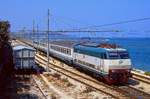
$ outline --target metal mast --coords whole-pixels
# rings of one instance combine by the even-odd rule
[[[35,20],[33,20],[33,34],[35,31]]]
[[[49,8],[48,10],[47,23],[47,60],[48,58],[47,65],[47,70],[48,72],[49,62],[49,15],[50,17]]]
[[[28,39],[33,39],[33,44],[34,46],[34,41],[36,41],[34,37],[35,37],[35,21],[33,19],[33,29],[31,37],[29,33],[29,37],[31,38]]]
[[[40,42],[39,44],[40,40],[39,36],[40,38],[38,31],[39,33],[39,28],[37,23],[37,26],[36,33],[37,31],[36,35],[36,39],[38,40],[36,40],[38,44],[37,43],[37,48],[39,47]],[[38,48],[37,50],[38,53]]]

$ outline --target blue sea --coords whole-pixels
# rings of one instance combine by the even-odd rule
[[[110,38],[112,39],[108,39],[108,41],[119,44],[121,46],[124,48],[126,48],[129,52],[130,56],[132,60],[133,66],[133,68],[142,69],[140,70],[150,71],[150,38]]]

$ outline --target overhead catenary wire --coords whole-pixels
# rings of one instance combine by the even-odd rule
[[[99,25],[87,26],[88,27],[76,28],[77,29],[73,28],[75,29],[65,30],[52,30],[48,31],[50,32],[50,34],[55,34],[56,33],[60,34],[68,32],[68,33],[71,32],[85,32],[83,33],[88,32],[86,33],[91,32],[123,32],[119,30],[100,30],[96,29],[92,30],[91,28],[95,28],[104,27],[117,25],[129,23],[137,22],[150,20],[150,17],[146,17],[144,18],[137,19],[131,20],[123,21],[111,23]],[[37,32],[42,32],[43,33],[47,32],[47,30],[40,30]],[[31,30],[27,30],[25,31],[32,32],[32,30]]]
[[[64,23],[62,24],[65,24],[73,28],[77,28],[77,25],[76,25],[77,24],[80,25],[81,25],[88,26],[86,25],[90,26],[90,24],[86,22],[87,23],[83,22],[82,22],[73,18],[67,17],[62,16],[52,15],[54,18],[62,22]],[[69,22],[68,24],[69,21],[74,23],[77,23],[75,25],[70,24]],[[67,21],[66,20],[67,18]]]
[[[146,18],[135,19],[131,20],[123,21],[111,23],[99,25],[95,25],[86,27],[78,28],[74,29],[76,28],[68,30],[59,30],[49,31],[52,32],[104,32],[107,31],[105,32],[111,31],[115,32],[119,32],[121,31],[113,30],[100,30],[94,29],[96,30],[90,30],[92,28],[106,27],[109,26],[117,25],[130,23],[143,21],[150,20],[150,17],[146,17]],[[46,31],[41,31],[44,32]],[[86,30],[87,28],[88,30]]]
[[[75,30],[81,30],[86,29],[95,28],[104,27],[117,25],[129,23],[138,22],[143,21],[150,20],[150,17],[144,17],[146,18],[141,18],[137,19],[129,20],[117,22],[105,24],[92,26],[84,27],[76,29],[72,29]]]

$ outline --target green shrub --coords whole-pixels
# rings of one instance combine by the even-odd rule
[[[145,72],[145,76],[146,75],[150,76],[150,72]]]
[[[89,93],[95,90],[92,89],[94,88],[89,87],[85,87],[87,88],[82,92],[85,93]]]
[[[53,76],[54,77],[58,79],[60,79],[61,75],[57,73],[54,73]]]
[[[63,78],[62,81],[65,82],[69,82],[67,78]]]
[[[9,38],[9,34],[10,30],[8,29],[10,29],[10,25],[8,21],[1,21],[0,19],[0,42],[8,42]]]

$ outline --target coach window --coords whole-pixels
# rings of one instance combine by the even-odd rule
[[[61,47],[60,49],[61,53],[63,50]]]
[[[63,52],[63,48],[61,48],[61,52]]]
[[[60,51],[60,48],[58,47],[56,47],[57,51]]]
[[[69,50],[69,54],[71,55],[71,50]]]
[[[64,53],[64,48],[62,48],[62,52]]]
[[[61,51],[60,50],[57,46],[56,49],[57,51]]]
[[[58,51],[61,52],[61,48],[58,47]]]
[[[57,51],[61,51],[60,50],[57,46],[56,49]]]
[[[67,48],[66,53],[69,54],[69,50]]]
[[[67,54],[67,49],[64,49],[64,53]]]
[[[56,50],[59,51],[59,49],[60,48],[56,47]]]

